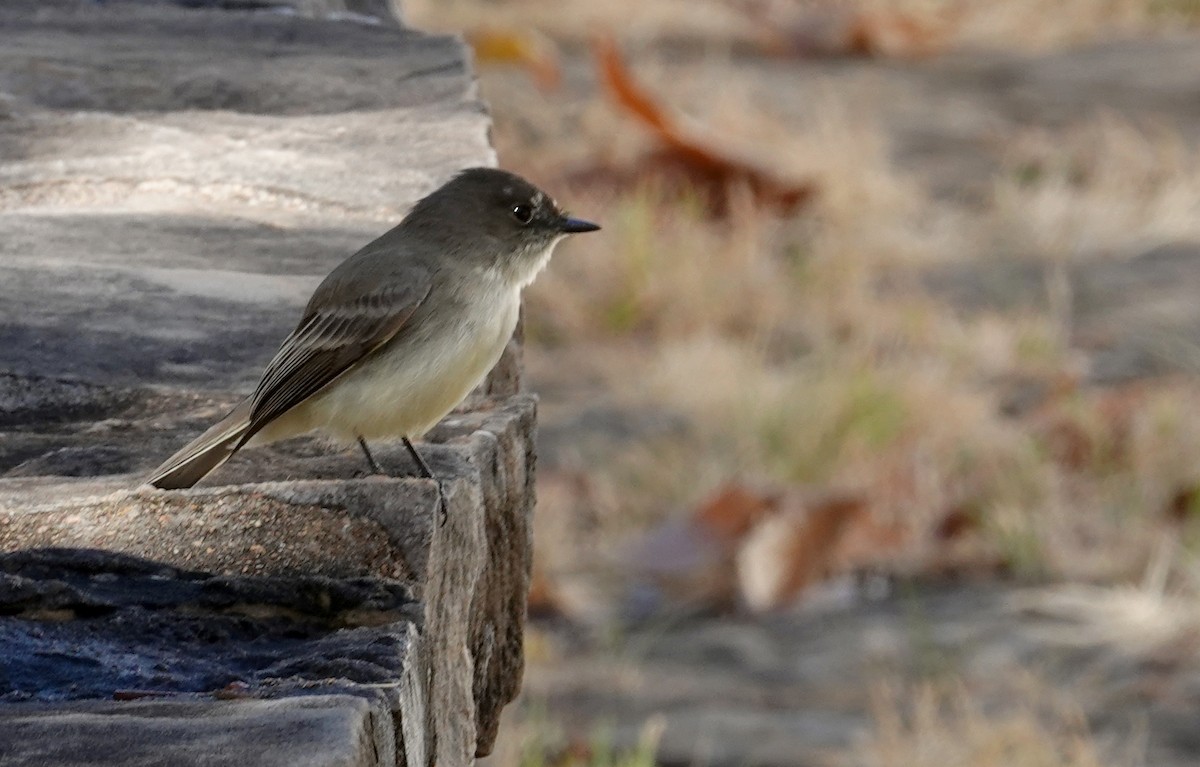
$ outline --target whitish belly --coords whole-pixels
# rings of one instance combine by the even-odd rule
[[[316,429],[347,440],[360,436],[367,439],[421,436],[463,400],[497,362],[514,330],[519,310],[519,294],[492,307],[479,307],[478,316],[462,324],[459,332],[437,344],[424,343],[410,348],[389,347],[360,367],[349,372],[307,402],[298,406],[268,426],[254,442],[267,442]]]

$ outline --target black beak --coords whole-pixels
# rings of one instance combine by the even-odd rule
[[[584,220],[563,216],[559,221],[558,227],[561,232],[568,234],[585,233],[599,230],[601,227],[594,223]]]

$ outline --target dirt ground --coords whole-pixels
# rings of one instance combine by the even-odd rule
[[[525,690],[490,764],[849,765],[1185,765],[1200,759],[1194,510],[1200,423],[1196,415],[1200,278],[1200,122],[1194,13],[1182,4],[1077,1],[1052,10],[1025,3],[702,3],[690,14],[665,1],[608,13],[574,4],[464,3],[412,8],[414,24],[466,30],[480,48],[481,87],[492,106],[501,163],[538,179],[573,210],[606,225],[601,236],[565,245],[528,299],[526,369],[542,404],[536,617]],[[595,32],[612,31],[629,70],[658,106],[732,157],[816,187],[815,201],[785,213],[763,205],[743,176],[717,212],[696,196],[697,176],[662,174],[647,157],[663,143],[606,89],[593,59]],[[784,512],[793,496],[849,492],[853,514],[813,539],[822,505]],[[729,488],[763,499],[761,513],[720,505]],[[558,68],[559,88],[536,88],[550,61]],[[793,585],[764,598],[762,582]],[[853,18],[867,44],[844,33]]]

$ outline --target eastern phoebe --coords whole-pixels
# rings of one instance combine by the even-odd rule
[[[400,436],[423,477],[435,478],[412,444],[473,390],[498,360],[515,328],[522,291],[546,265],[556,244],[567,235],[598,230],[598,225],[566,216],[549,196],[515,174],[492,168],[467,169],[417,203],[401,223],[345,260],[317,287],[298,324],[269,363],[253,395],[155,470],[146,482],[164,490],[191,487],[243,446],[264,444],[316,430],[359,443],[373,472],[382,473],[366,445],[368,439]]]

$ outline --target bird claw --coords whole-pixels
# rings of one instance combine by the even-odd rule
[[[448,517],[448,507],[446,501],[446,494],[441,480],[435,480],[437,486],[438,492],[439,518],[439,527],[444,527]]]

